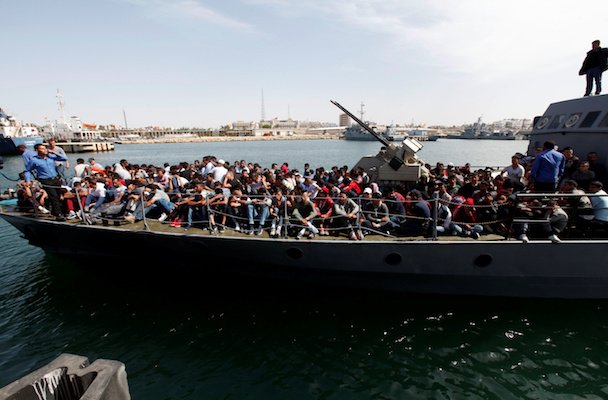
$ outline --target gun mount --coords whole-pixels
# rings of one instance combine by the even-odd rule
[[[428,177],[429,172],[424,165],[423,161],[418,158],[416,154],[423,146],[417,139],[407,138],[400,144],[392,143],[384,138],[338,103],[332,100],[331,102],[340,109],[383,144],[383,148],[377,155],[369,156],[364,156],[355,166],[355,168],[363,168],[370,176],[374,180],[382,184],[414,183],[424,176]]]

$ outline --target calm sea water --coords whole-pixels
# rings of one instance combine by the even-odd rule
[[[117,359],[126,364],[131,395],[136,399],[508,399],[600,399],[608,397],[608,321],[606,301],[579,301],[467,298],[367,292],[238,280],[220,281],[195,270],[175,270],[168,265],[162,274],[144,264],[101,264],[92,258],[66,262],[29,245],[8,223],[0,223],[0,387],[40,367],[65,352],[96,358]],[[119,146],[114,153],[93,155],[103,164],[122,158],[135,162],[191,161],[209,153],[232,161],[243,158],[266,166],[275,161],[301,167],[305,161],[314,166],[353,165],[360,155],[377,151],[376,144],[338,141],[270,142]],[[525,150],[526,142],[441,141],[426,144],[422,157],[428,161],[500,165],[508,163],[513,152]],[[4,172],[10,177],[20,169],[19,157],[10,157]],[[109,248],[122,244],[99,243]],[[155,249],[134,249],[153,253]]]

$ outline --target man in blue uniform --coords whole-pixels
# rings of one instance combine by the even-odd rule
[[[544,150],[535,157],[530,174],[530,181],[534,183],[534,191],[540,193],[555,193],[556,185],[564,171],[565,163],[565,156],[561,153],[555,150],[555,142],[551,140],[546,142],[542,145]]]
[[[51,205],[51,213],[57,220],[62,221],[66,219],[61,213],[60,196],[61,180],[55,168],[55,161],[67,161],[67,157],[48,149],[42,144],[36,144],[35,149],[38,154],[30,159],[26,166],[26,173],[35,171],[38,179],[48,194]],[[27,183],[31,180],[30,176],[25,176]]]
[[[25,145],[22,144],[17,147],[17,150],[21,153],[25,168],[28,164],[31,159],[32,158],[37,155],[37,152],[33,150],[28,149]],[[30,175],[30,172],[26,170],[25,175],[26,179],[29,179]]]

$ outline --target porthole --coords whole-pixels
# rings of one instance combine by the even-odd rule
[[[300,259],[303,255],[303,251],[300,249],[295,247],[291,247],[286,250],[286,255],[290,258],[294,259],[295,260]]]
[[[478,256],[474,261],[475,266],[482,268],[484,268],[488,266],[492,263],[493,259],[492,255],[490,254],[485,253]]]
[[[571,115],[565,123],[565,127],[570,128],[574,126],[578,121],[580,117],[580,112],[579,114],[575,114]]]
[[[386,256],[384,260],[386,264],[393,266],[397,265],[401,263],[403,258],[401,254],[397,253],[391,253]]]
[[[549,121],[549,117],[544,117],[538,123],[537,122],[536,129],[542,129],[546,126]]]

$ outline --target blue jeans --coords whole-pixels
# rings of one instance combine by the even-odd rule
[[[95,200],[95,204],[93,208],[93,210],[97,210],[100,206],[106,202],[106,198],[104,197],[97,197],[90,193],[86,196],[85,203],[84,202],[85,207],[89,206],[93,201],[94,200]]]
[[[601,94],[601,80],[602,70],[600,66],[589,69],[586,72],[587,85],[585,95],[586,96],[590,95],[592,90],[593,85],[593,81],[595,81],[596,90],[595,94]]]
[[[462,226],[455,223],[450,224],[450,230],[451,228],[453,234],[462,235],[465,230]],[[480,225],[471,225],[471,232],[475,232],[480,233],[483,231],[483,227]]]
[[[259,226],[264,226],[266,219],[270,215],[269,207],[265,204],[260,206],[259,213],[254,204],[248,204],[247,207],[247,211],[249,223],[251,227],[254,225],[254,218],[259,218],[260,222],[259,221]]]
[[[202,222],[206,220],[208,220],[208,216],[207,209],[205,206],[191,206],[193,207],[189,207],[188,211],[187,220],[188,224],[191,225],[196,221],[197,222]]]
[[[63,183],[65,184],[67,181],[65,175],[65,164],[63,163],[59,165],[54,166]]]
[[[389,218],[392,228],[396,229],[400,227],[406,220],[407,219],[403,216],[399,215],[393,215],[389,217]]]

